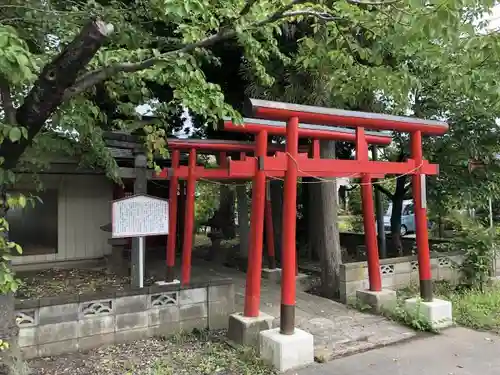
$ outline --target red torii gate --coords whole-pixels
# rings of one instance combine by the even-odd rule
[[[280,323],[280,333],[288,335],[294,334],[296,286],[295,282],[296,254],[295,248],[297,179],[300,171],[307,173],[312,176],[322,173],[358,173],[362,175],[362,194],[364,217],[365,239],[367,247],[370,290],[378,292],[382,289],[377,245],[372,192],[372,178],[392,174],[412,174],[413,192],[415,207],[420,286],[421,297],[425,301],[432,301],[432,285],[426,213],[425,174],[438,174],[438,166],[429,164],[422,157],[422,134],[435,135],[444,134],[449,127],[445,122],[425,120],[405,117],[341,110],[268,101],[249,99],[249,108],[252,116],[281,121],[287,121],[286,132],[286,154],[271,158],[264,152],[256,152],[257,160],[229,161],[229,175],[234,176],[247,171],[251,162],[258,170],[255,176],[265,180],[265,171],[285,170],[283,217],[282,266],[282,297]],[[320,125],[352,126],[356,128],[356,160],[345,160],[325,159],[313,160],[298,156],[299,121]],[[368,145],[365,127],[380,130],[391,130],[411,133],[411,144],[412,158],[405,162],[384,162],[370,161],[368,157]],[[256,278],[260,270],[260,262],[257,258],[251,274],[249,269],[247,280],[247,295],[248,293],[248,280],[252,276],[253,284],[260,288],[260,281]],[[257,138],[257,142],[263,144],[263,138],[267,135],[265,131],[258,133],[266,135]],[[255,295],[245,297],[251,300],[259,295],[260,290]],[[252,249],[254,258],[258,257],[256,249]]]
[[[283,150],[283,146],[273,145],[267,146],[267,129],[255,129],[250,132],[258,132],[256,143],[218,140],[189,140],[171,139],[167,140],[168,147],[172,150],[172,168],[156,173],[156,177],[170,178],[169,205],[169,233],[176,233],[177,219],[177,192],[179,179],[187,179],[187,197],[183,237],[182,262],[182,275],[181,280],[184,285],[189,284],[190,279],[192,244],[192,235],[194,224],[194,197],[196,178],[219,179],[237,178],[248,179],[254,176],[254,187],[252,193],[252,204],[250,238],[250,254],[256,254],[249,258],[249,270],[257,255],[260,254],[258,276],[249,271],[247,286],[251,289],[247,296],[255,296],[251,291],[255,286],[255,278],[260,276],[263,237],[264,205],[270,216],[270,201],[264,204],[265,190],[265,180],[255,167],[237,175],[230,176],[226,156],[227,152],[240,152],[240,160],[246,160],[246,152],[253,152],[261,156],[267,156],[268,152],[277,154]],[[312,155],[319,159],[319,145],[317,138],[334,140],[355,141],[356,137],[354,130],[331,127],[324,127],[320,129],[311,125],[300,124],[299,137],[314,137]],[[208,153],[220,152],[220,168],[208,169],[196,166],[196,159],[197,151]],[[173,281],[174,275],[176,236],[170,234],[167,241],[167,281]],[[273,127],[272,134],[284,134],[286,129],[286,123],[254,120],[247,120],[248,126],[263,125]],[[388,134],[373,132],[367,135],[367,141],[374,144],[389,145],[393,138]],[[258,310],[260,301],[260,283],[256,295],[253,301],[245,304],[245,312],[251,316]],[[180,150],[189,150],[188,166],[179,166]],[[274,268],[274,241],[269,241],[268,245],[270,268]],[[269,215],[266,229],[268,238],[273,239],[271,218]],[[270,177],[284,177],[284,169],[269,174]],[[231,131],[231,122],[225,121],[225,129]],[[236,126],[237,132],[242,126]]]

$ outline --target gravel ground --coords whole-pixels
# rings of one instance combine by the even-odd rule
[[[120,277],[108,272],[106,268],[98,269],[59,269],[55,268],[42,271],[26,273],[19,273],[18,276],[21,280],[21,285],[16,294],[16,298],[36,298],[66,294],[79,294],[96,292],[112,288],[119,290],[130,284],[130,277]],[[146,285],[152,282],[150,280],[145,280]]]
[[[84,353],[77,353],[56,357],[41,358],[30,361],[28,364],[31,369],[31,375],[143,375],[275,375],[274,371],[260,361],[254,351],[246,349],[235,349],[229,346],[224,340],[225,332],[221,331],[217,333],[199,332],[195,334],[180,334],[167,339],[156,338],[103,348]]]

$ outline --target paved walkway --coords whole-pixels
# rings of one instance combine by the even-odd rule
[[[322,360],[328,360],[346,355],[405,340],[417,336],[414,331],[389,321],[381,317],[363,313],[350,309],[339,303],[303,292],[297,291],[296,325],[302,329],[314,335],[316,357]],[[245,274],[237,270],[194,259],[192,273],[194,280],[199,277],[229,277],[234,280],[236,296],[236,311],[243,311],[245,287]],[[275,317],[274,326],[279,327],[280,301],[280,286],[268,280],[262,280],[261,311]]]
[[[357,375],[361,374],[374,375],[478,375],[500,375],[500,337],[489,333],[479,332],[463,328],[451,328],[439,334],[416,339],[394,346],[386,347],[355,355],[338,359],[324,364],[316,364],[302,370],[290,372],[290,375]]]

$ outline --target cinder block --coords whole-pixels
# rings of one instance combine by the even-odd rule
[[[180,305],[190,305],[208,301],[207,300],[207,288],[195,288],[193,289],[184,289],[180,291],[179,300]]]
[[[145,328],[148,326],[148,320],[149,316],[147,310],[142,312],[123,314],[116,315],[116,326],[115,331],[118,332],[124,330],[132,330],[136,329]]]
[[[134,329],[128,330],[122,330],[118,332],[115,333],[115,343],[117,344],[141,340],[148,338],[150,333],[150,332],[147,326],[143,328]]]
[[[227,329],[229,324],[229,316],[235,312],[234,300],[232,301],[217,301],[209,302],[208,313],[208,325],[211,330]]]
[[[396,284],[396,275],[394,274],[390,274],[392,275],[383,275],[381,276],[382,288],[387,289],[391,289],[395,288]]]
[[[192,319],[184,320],[180,321],[180,328],[182,331],[189,332],[193,331],[194,329],[203,330],[208,328],[208,319],[206,318],[195,318],[197,319]]]
[[[343,283],[342,281],[340,284],[340,296],[341,302],[345,303],[349,302],[350,299],[356,297],[356,291],[359,290],[368,289],[369,287],[369,283],[367,279],[366,280],[354,281]]]
[[[78,339],[68,340],[60,341],[39,345],[38,349],[38,353],[40,357],[56,356],[67,353],[78,351]]]
[[[384,309],[388,309],[392,308],[396,305],[397,299],[396,291],[392,290],[384,289],[380,291],[358,290],[356,294],[358,300],[363,303],[367,305],[372,307],[377,313]]]
[[[19,347],[24,347],[35,346],[38,344],[37,339],[37,328],[33,327],[28,327],[24,328],[20,328],[19,330],[18,339],[18,343]]]
[[[410,285],[411,283],[411,273],[409,272],[405,273],[396,273],[395,276],[395,286],[398,287],[405,287]]]
[[[262,271],[262,278],[272,281],[276,283],[279,283],[281,279],[281,268],[277,268],[271,269],[267,268],[263,268]]]
[[[155,308],[148,310],[148,326],[157,326],[162,324],[166,324],[179,321],[180,317],[179,306],[168,306],[160,308]]]
[[[39,310],[39,325],[55,324],[63,322],[69,322],[74,321],[78,319],[78,303],[68,303],[70,304],[55,305],[40,307]]]
[[[313,335],[300,329],[295,328],[294,333],[290,335],[279,334],[281,329],[277,328],[260,332],[259,347],[259,353],[264,362],[268,363],[281,372],[300,368],[314,363],[314,342]]]
[[[360,262],[360,263],[344,265],[340,265],[340,281],[347,282],[360,281],[368,278],[368,271],[366,262]]]
[[[96,348],[112,345],[115,343],[115,332],[109,333],[92,336],[88,336],[79,338],[78,343],[79,351],[87,351]]]
[[[165,323],[155,326],[151,326],[147,329],[149,329],[149,336],[152,337],[167,337],[175,334],[181,331],[181,325],[180,321],[174,321],[176,322],[171,322]]]
[[[109,315],[108,316],[96,317],[83,319],[78,321],[79,329],[79,337],[85,337],[87,336],[102,335],[115,332],[115,316]]]
[[[185,320],[201,318],[206,318],[208,315],[207,302],[202,302],[204,303],[199,303],[188,305],[181,305],[180,308],[180,319],[181,321]]]
[[[56,324],[49,324],[38,327],[37,334],[37,340],[38,344],[45,344],[55,342],[63,341],[67,341],[71,339],[76,339],[78,336],[78,321],[73,321],[71,322],[64,322]]]
[[[425,302],[418,298],[412,298],[405,301],[405,307],[410,313],[417,314],[428,321],[434,329],[441,329],[453,325],[452,310],[452,303],[448,301],[437,299],[436,298],[431,302]]]
[[[148,306],[148,295],[136,295],[132,296],[117,297],[115,300],[114,307],[115,314],[121,314],[134,313],[141,312],[146,310]]]
[[[35,358],[39,356],[38,350],[38,346],[29,346],[25,347],[21,347],[20,349],[21,355],[23,360],[27,360]]]
[[[398,273],[410,273],[412,269],[411,264],[410,262],[400,262],[398,263],[394,263],[394,272],[397,276]]]
[[[234,284],[225,284],[223,285],[210,285],[208,288],[208,301],[221,301],[229,299],[233,299],[234,300],[235,291],[234,290]]]
[[[274,317],[264,313],[260,312],[258,317],[246,317],[239,313],[230,315],[228,325],[228,339],[238,345],[258,347],[259,339],[259,333],[262,331],[271,329]]]

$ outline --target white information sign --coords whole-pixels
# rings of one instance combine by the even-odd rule
[[[117,238],[138,237],[160,235],[168,234],[169,226],[169,207],[168,200],[146,195],[133,195],[133,196],[117,200],[112,202],[112,237]]]

